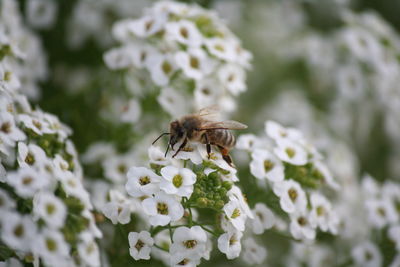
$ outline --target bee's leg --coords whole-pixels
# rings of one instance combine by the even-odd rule
[[[229,154],[229,150],[228,149],[221,146],[218,146],[221,152],[222,156],[223,159],[227,162],[229,166],[234,167],[235,167],[233,163],[232,159]]]
[[[211,153],[211,145],[208,139],[207,133],[204,134],[204,135],[206,146],[207,151],[208,159],[210,159]]]
[[[174,155],[171,157],[173,158],[184,148],[187,143],[187,140],[189,139],[185,138],[181,145],[180,145],[178,149]]]

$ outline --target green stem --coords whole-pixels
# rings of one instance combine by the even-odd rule
[[[173,237],[171,224],[168,224],[169,233],[170,237],[171,243],[173,242]]]
[[[154,244],[154,248],[155,247],[166,252],[170,252],[168,250],[162,247],[157,245],[158,244]]]
[[[188,208],[189,210],[189,226],[190,228],[193,224],[193,221],[191,208],[189,204]]]
[[[204,230],[208,232],[214,236],[217,237],[219,236],[217,233],[211,230],[204,226],[200,225],[197,226],[199,226]]]

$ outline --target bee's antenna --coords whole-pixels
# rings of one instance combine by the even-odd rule
[[[159,139],[165,135],[169,135],[171,133],[167,132],[165,133],[163,133],[152,142],[152,145],[154,145]]]
[[[164,156],[166,158],[170,145],[169,142]]]

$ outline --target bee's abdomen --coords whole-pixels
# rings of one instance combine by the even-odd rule
[[[228,130],[222,129],[217,129],[219,130],[214,130],[210,131],[207,133],[209,140],[209,141],[211,144],[220,146],[230,148],[234,146],[236,142],[235,138],[232,133]]]

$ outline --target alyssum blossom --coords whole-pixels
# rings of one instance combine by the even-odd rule
[[[250,65],[251,54],[242,48],[241,43],[215,14],[198,6],[168,1],[160,1],[147,10],[141,18],[135,19],[125,19],[117,22],[114,26],[112,32],[114,36],[120,43],[120,47],[110,49],[104,56],[105,63],[111,69],[123,69],[131,79],[138,80],[142,77],[149,77],[161,92],[157,98],[162,107],[173,116],[179,115],[188,111],[182,101],[175,103],[174,108],[169,108],[170,94],[164,94],[165,90],[173,88],[174,99],[180,98],[189,99],[183,95],[191,94],[189,89],[181,86],[189,80],[194,81],[194,88],[202,88],[194,94],[194,107],[199,108],[204,107],[205,103],[201,101],[211,93],[215,96],[206,105],[220,104],[226,113],[233,109],[225,103],[232,101],[235,96],[246,90],[245,80],[246,76],[245,71]],[[212,86],[204,86],[205,79],[209,81]],[[174,114],[183,107],[181,114]],[[127,83],[128,88],[133,83]]]

